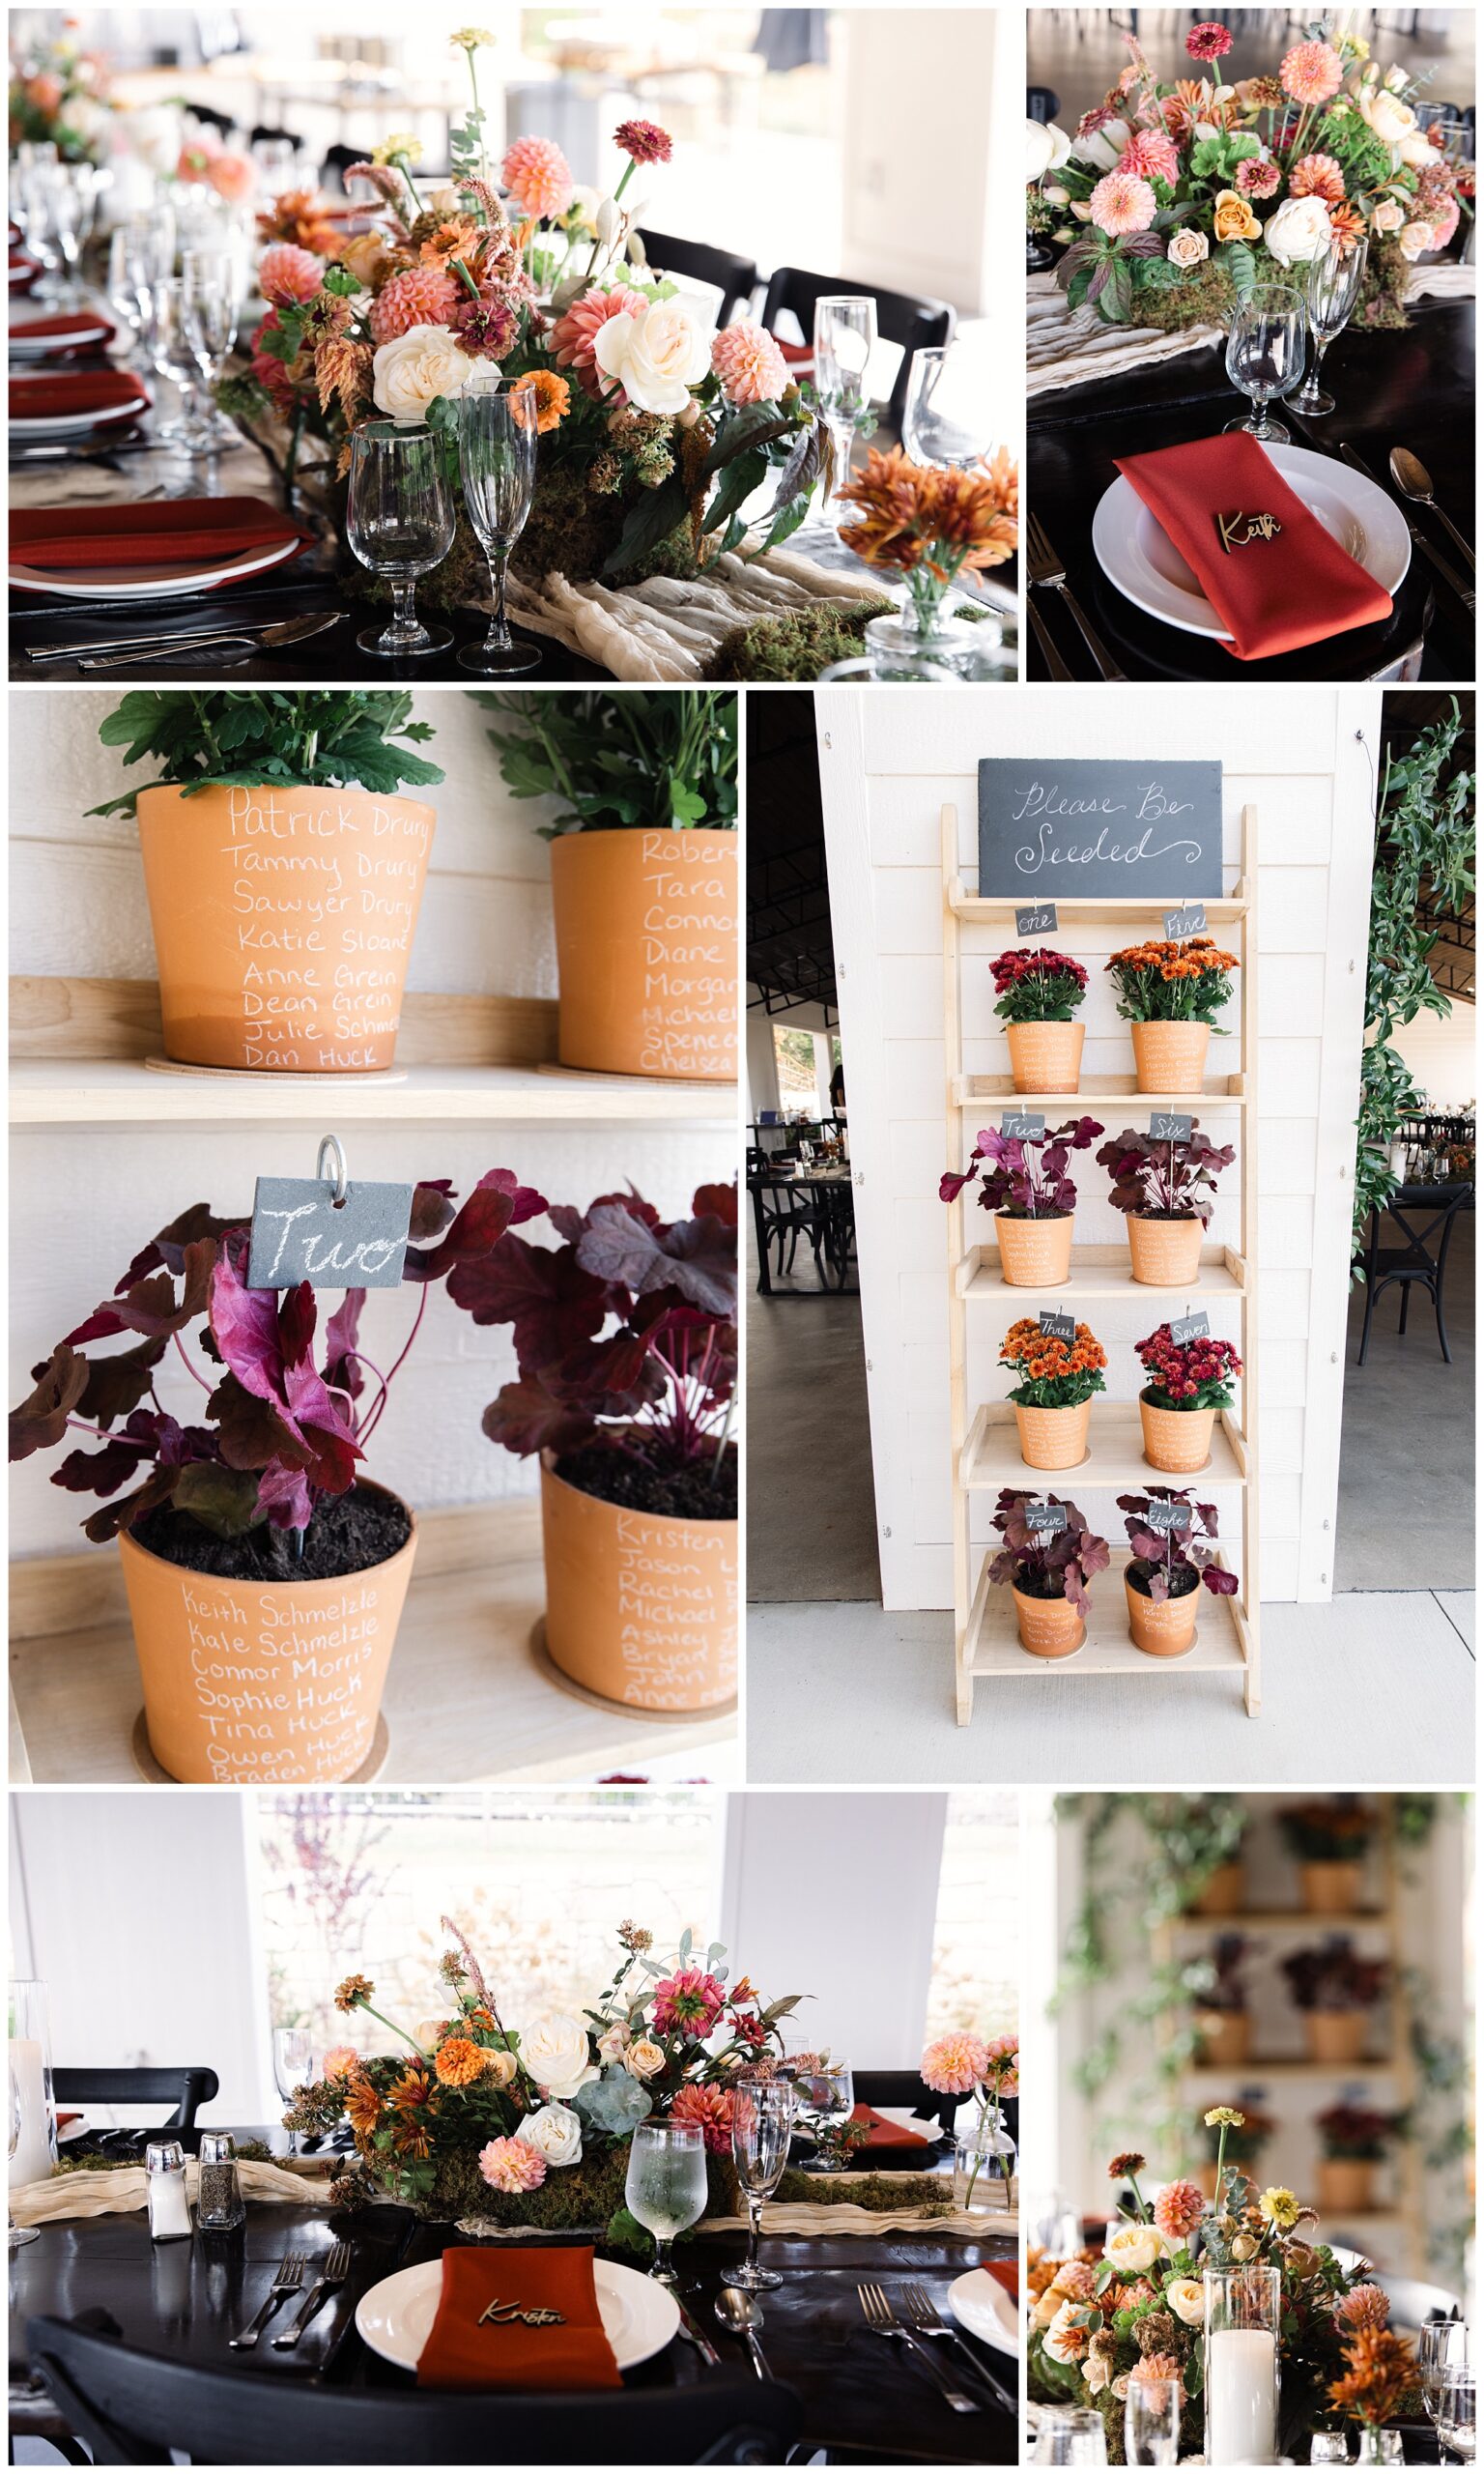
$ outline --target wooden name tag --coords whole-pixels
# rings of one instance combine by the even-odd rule
[[[476,2325],[519,2323],[534,2327],[566,2323],[566,2315],[546,2307],[525,2308],[516,2303],[497,2302],[492,2302],[480,2316]]]
[[[1279,535],[1283,528],[1276,517],[1267,511],[1255,514],[1241,512],[1217,516],[1216,523],[1223,551],[1229,554],[1234,550],[1248,546],[1260,540],[1271,540]]]

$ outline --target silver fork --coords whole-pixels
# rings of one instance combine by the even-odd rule
[[[957,2329],[944,2320],[926,2288],[916,2284],[908,2284],[902,2289],[902,2299],[911,2322],[925,2337],[946,2339],[963,2351],[978,2376],[1006,2411],[1014,2412],[1017,2407],[1009,2393],[978,2357],[969,2353]]]
[[[281,2300],[300,2287],[306,2263],[305,2256],[291,2253],[279,2263],[270,2292],[247,2328],[228,2341],[235,2349],[249,2349],[256,2345],[271,2316]]]
[[[276,2349],[291,2349],[296,2346],[304,2329],[329,2293],[346,2281],[351,2261],[351,2247],[348,2241],[340,2240],[333,2245],[291,2326],[271,2341]]]
[[[862,2284],[856,2288],[868,2325],[877,2335],[903,2343],[921,2363],[953,2410],[962,2413],[974,2413],[982,2410],[978,2402],[956,2389],[930,2349],[914,2332],[898,2321],[884,2289],[873,2284]]]
[[[1029,572],[1032,589],[1048,588],[1058,592],[1078,629],[1103,678],[1122,681],[1126,676],[1112,661],[1066,581],[1066,567],[1055,552],[1038,516],[1032,513],[1029,519]]]

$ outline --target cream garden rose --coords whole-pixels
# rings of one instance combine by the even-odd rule
[[[1401,230],[1406,220],[1405,210],[1393,199],[1383,199],[1375,208],[1372,217],[1373,228],[1383,234],[1393,234]]]
[[[564,2104],[552,2103],[523,2119],[515,2135],[543,2157],[551,2169],[570,2168],[581,2160],[582,2149],[582,2124],[579,2115]]]
[[[1202,2324],[1205,2311],[1203,2284],[1200,2279],[1188,2277],[1171,2280],[1164,2289],[1164,2304],[1185,2324],[1193,2326]]]
[[[451,329],[442,326],[418,326],[378,348],[373,359],[373,398],[379,409],[401,426],[421,422],[435,397],[458,398],[473,372],[475,363],[465,354]]]
[[[1182,227],[1172,234],[1166,252],[1168,260],[1177,267],[1187,268],[1200,264],[1208,258],[1210,245],[1207,235],[1190,227]]]
[[[1387,145],[1398,145],[1416,127],[1416,115],[1413,108],[1385,87],[1363,88],[1357,99],[1357,107],[1375,136]]]
[[[500,2049],[490,2049],[486,2051],[485,2067],[485,2076],[493,2081],[498,2087],[504,2087],[512,2083],[517,2073],[517,2060],[513,2053]]]
[[[1286,199],[1263,229],[1263,238],[1270,254],[1282,266],[1306,263],[1329,248],[1332,229],[1327,206],[1322,199],[1312,196]]]
[[[541,2015],[528,2025],[521,2039],[521,2057],[531,2078],[549,2099],[568,2099],[598,2074],[588,2059],[588,2034],[585,2025],[568,2015],[555,2012]]]
[[[711,337],[681,299],[651,302],[640,315],[619,311],[597,330],[593,343],[594,360],[604,376],[621,386],[631,405],[643,412],[674,416],[689,406],[691,389],[709,372]]]
[[[1142,2223],[1123,2223],[1111,2228],[1105,2240],[1104,2256],[1120,2268],[1140,2272],[1148,2271],[1164,2251],[1162,2237],[1154,2226]]]
[[[1438,245],[1433,226],[1428,222],[1414,220],[1405,224],[1398,237],[1398,245],[1404,257],[1412,263]]]
[[[1106,2359],[1099,2353],[1090,2352],[1083,2366],[1083,2377],[1090,2394],[1097,2395],[1109,2384],[1111,2374]]]
[[[624,2057],[626,2067],[632,2075],[642,2080],[649,2079],[664,2067],[666,2057],[663,2048],[651,2038],[640,2037],[629,2046]]]

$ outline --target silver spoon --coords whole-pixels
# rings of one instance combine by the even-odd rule
[[[755,2371],[759,2379],[770,2380],[772,2376],[755,2331],[762,2324],[763,2316],[760,2307],[752,2296],[739,2288],[724,2287],[714,2305],[714,2314],[719,2322],[731,2334],[742,2339],[748,2346]]]
[[[1397,446],[1390,451],[1389,465],[1393,480],[1406,498],[1429,506],[1446,529],[1472,567],[1475,563],[1472,547],[1435,499],[1430,475],[1417,457],[1405,448]]]

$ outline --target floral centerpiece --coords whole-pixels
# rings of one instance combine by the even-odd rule
[[[966,2032],[953,2032],[928,2044],[920,2067],[924,2083],[936,2093],[972,2098],[975,2109],[967,2131],[956,2132],[955,2200],[961,2208],[973,2208],[986,2170],[1001,2174],[1005,2205],[1010,2204],[1015,2148],[1005,2127],[1002,2107],[1005,2100],[1018,2095],[1018,2035],[1008,2031],[987,2039]]]
[[[1313,2238],[1318,2216],[1284,2187],[1259,2190],[1218,2154],[1218,2199],[1210,2208],[1196,2183],[1186,2180],[1167,2182],[1149,2204],[1138,2187],[1146,2159],[1132,2150],[1110,2160],[1109,2176],[1128,2193],[1101,2245],[1065,2260],[1030,2254],[1029,2395],[1038,2402],[1089,2407],[1104,2418],[1109,2461],[1124,2463],[1124,2408],[1131,2385],[1139,2380],[1178,2379],[1183,2393],[1181,2455],[1198,2454],[1203,2446],[1204,2269],[1256,2263],[1277,2269],[1281,2282],[1279,2446],[1292,2457],[1314,2428],[1331,2428],[1345,2404],[1331,2390],[1348,2373],[1348,2349],[1360,2335],[1384,2326],[1388,2305],[1362,2263],[1346,2268],[1330,2248]],[[1242,2122],[1235,2108],[1215,2108],[1206,2119],[1222,2134]]]
[[[842,504],[857,511],[855,521],[842,527],[842,541],[868,565],[904,579],[908,600],[903,617],[872,619],[866,628],[866,644],[877,654],[884,675],[912,676],[917,663],[961,669],[976,651],[975,626],[948,617],[948,596],[960,575],[984,572],[1013,558],[1018,546],[1018,468],[1004,447],[970,469],[927,467],[916,464],[899,448],[868,451],[866,462],[840,489]]]
[[[609,2227],[622,2213],[629,2140],[645,2119],[693,2121],[702,2128],[715,2205],[725,2211],[732,2196],[721,2173],[730,2150],[731,2084],[741,2070],[782,2057],[779,2023],[796,2007],[797,1996],[766,2005],[745,1976],[730,1985],[724,1948],[713,1943],[701,1957],[687,1929],[672,1959],[656,1959],[650,1933],[627,1920],[616,1930],[620,1955],[614,1974],[580,2017],[554,2011],[509,2026],[468,1939],[444,1916],[451,1943],[441,1961],[442,2013],[407,2030],[374,2009],[374,1984],[358,1972],[346,1976],[333,1997],[343,2014],[373,2018],[399,2042],[396,2054],[370,2057],[346,2044],[325,2056],[324,2077],[297,2092],[284,2118],[290,2129],[322,2134],[349,2121],[361,2168],[336,2186],[335,2199],[354,2201],[375,2191],[441,2221],[468,2215],[511,2224]],[[615,2229],[621,2238],[638,2232],[628,2222]]]
[[[61,161],[101,163],[108,152],[113,107],[109,99],[110,66],[106,55],[80,44],[71,20],[65,20],[56,37],[29,42],[12,61],[9,93],[9,142],[13,154],[21,143],[54,144]]]
[[[1055,275],[1072,309],[1086,304],[1107,323],[1177,329],[1226,316],[1260,281],[1295,281],[1320,253],[1368,243],[1365,300],[1356,316],[1360,325],[1402,326],[1410,266],[1449,243],[1474,195],[1473,167],[1418,124],[1419,86],[1404,71],[1369,62],[1366,40],[1327,20],[1284,51],[1275,71],[1230,79],[1231,30],[1211,20],[1192,25],[1184,41],[1197,73],[1174,82],[1157,80],[1133,38],[1130,62],[1102,101],[1083,116],[1065,157],[1032,187],[1031,229],[1058,236],[1055,204],[1072,240]]]
[[[1022,1456],[1028,1466],[1048,1469],[1073,1468],[1086,1458],[1091,1400],[1105,1388],[1106,1352],[1086,1323],[1076,1323],[1070,1339],[1043,1330],[1039,1318],[1023,1317],[1011,1327],[1001,1343],[1000,1363],[1014,1369],[1018,1378],[1008,1395],[1013,1405]]]

